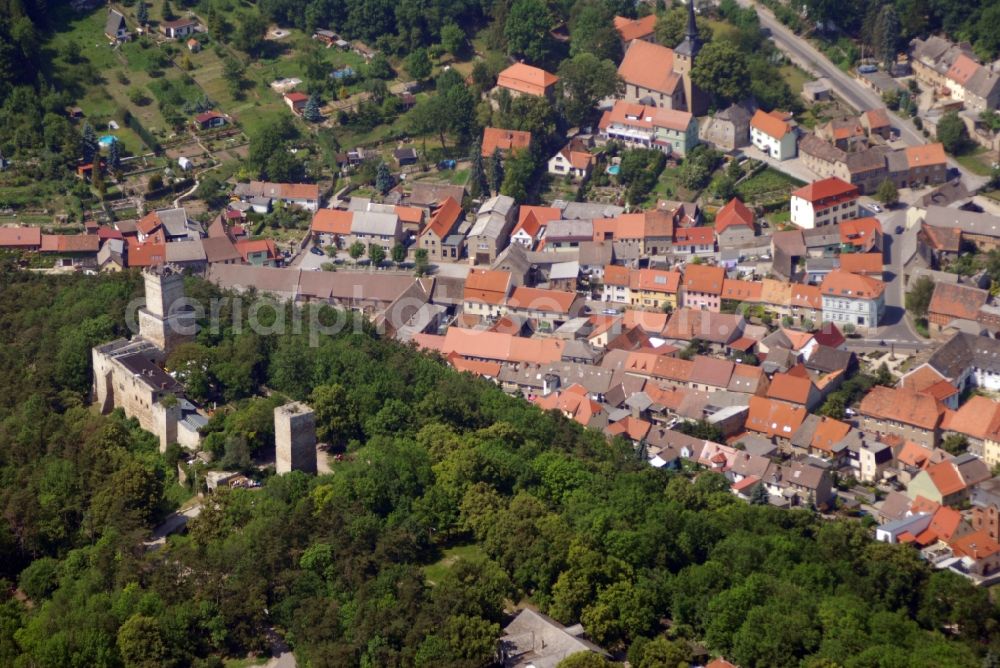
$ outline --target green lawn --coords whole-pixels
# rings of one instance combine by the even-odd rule
[[[739,196],[744,202],[759,201],[769,201],[785,195],[804,184],[789,176],[769,167],[738,185],[736,189]]]
[[[432,585],[441,580],[450,569],[453,564],[459,559],[474,559],[485,558],[485,554],[478,545],[472,544],[473,545],[458,546],[444,550],[442,558],[438,562],[423,567],[423,571],[426,579]]]
[[[961,166],[979,176],[990,176],[992,172],[989,153],[984,147],[977,147],[973,150],[960,155],[954,156],[956,160]]]
[[[782,77],[788,84],[793,94],[800,95],[803,89],[803,84],[811,80],[811,77],[804,71],[792,64],[781,65],[779,70]]]

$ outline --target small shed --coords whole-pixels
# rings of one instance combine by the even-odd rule
[[[180,168],[184,171],[188,171],[193,168],[193,163],[188,157],[182,156],[178,159],[178,164]]]
[[[813,103],[824,101],[831,100],[832,90],[829,80],[825,78],[821,78],[816,80],[803,83],[802,97],[808,102]]]

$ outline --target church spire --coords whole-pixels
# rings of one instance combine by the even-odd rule
[[[694,4],[696,0],[688,0],[687,4],[688,10],[688,18],[685,36],[685,41],[689,41],[692,59],[697,54],[700,44],[696,21]]]

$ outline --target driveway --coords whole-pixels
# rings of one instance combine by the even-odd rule
[[[761,26],[769,31],[772,41],[792,62],[813,75],[825,77],[830,81],[832,89],[839,97],[859,111],[885,107],[880,95],[840,69],[810,43],[797,35],[774,17],[770,10],[760,6],[751,0],[737,0],[742,7],[753,7],[757,12]],[[887,109],[891,123],[900,133],[900,139],[908,145],[914,146],[926,144],[928,140],[907,121]],[[969,173],[951,158],[948,165],[961,173],[964,182],[971,191],[983,186],[989,179]]]
[[[811,183],[820,177],[807,167],[802,159],[798,157],[786,160],[778,160],[773,158],[753,145],[740,149],[744,156],[760,161],[764,162],[776,170],[805,183]]]

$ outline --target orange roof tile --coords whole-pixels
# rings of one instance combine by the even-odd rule
[[[767,394],[768,398],[806,406],[810,393],[813,387],[813,383],[808,377],[804,378],[785,373],[776,373],[772,378]]]
[[[945,497],[954,494],[963,490],[966,486],[957,469],[950,461],[943,461],[929,466],[925,469],[936,489]]]
[[[872,216],[842,221],[839,226],[839,230],[841,243],[855,246],[867,251],[882,237],[883,231],[880,221]]]
[[[628,43],[636,39],[643,39],[654,34],[657,18],[656,14],[650,14],[646,16],[638,19],[632,19],[620,16],[615,16],[613,22],[615,28],[618,32],[623,42]]]
[[[879,129],[885,127],[890,127],[891,123],[885,109],[883,108],[878,108],[863,112],[869,127],[873,129]]]
[[[618,70],[619,75],[627,82],[648,89],[669,94],[673,93],[681,78],[673,72],[673,61],[674,57],[673,50],[666,47],[636,39],[630,43]]]
[[[37,227],[4,227],[0,226],[0,247],[13,248],[27,248],[40,246],[42,238],[41,229]]]
[[[851,430],[851,426],[844,422],[828,417],[823,416],[814,433],[810,446],[828,452],[832,452],[833,446],[843,440]]]
[[[139,243],[135,236],[128,239],[127,261],[129,267],[143,267],[164,265],[165,260],[165,244],[161,243],[151,242]]]
[[[353,218],[353,212],[334,209],[318,209],[312,218],[311,229],[314,232],[345,236],[350,235]]]
[[[561,340],[552,338],[540,339],[518,337],[507,333],[473,330],[450,326],[442,341],[428,340],[438,350],[446,355],[457,353],[462,356],[475,359],[485,359],[501,362],[518,363],[549,364],[560,360],[565,343]],[[416,341],[422,345],[423,339]]]
[[[441,202],[428,224],[420,235],[430,232],[434,233],[439,239],[445,239],[454,228],[457,223],[461,221],[464,213],[460,203],[450,196]]]
[[[642,311],[630,309],[625,311],[623,318],[623,324],[626,328],[637,327],[650,334],[658,335],[663,331],[667,324],[669,317],[667,313],[648,311]]]
[[[750,123],[751,127],[773,138],[780,139],[792,131],[791,125],[784,120],[784,116],[779,112],[768,112],[758,109],[752,118]]]
[[[991,557],[1000,551],[1000,543],[990,537],[987,529],[982,529],[968,533],[953,540],[950,544],[953,554],[958,557],[967,557],[976,561]]]
[[[482,146],[482,156],[487,157],[491,156],[497,148],[503,153],[527,149],[531,142],[531,132],[511,130],[489,127],[485,127],[483,135]]]
[[[882,281],[868,277],[839,270],[835,270],[826,275],[820,286],[821,293],[827,296],[843,298],[877,299],[884,291],[885,285]]]
[[[724,299],[753,302],[759,301],[762,291],[762,285],[760,282],[725,278],[723,282],[723,286],[721,297]]]
[[[790,196],[800,198],[810,202],[815,206],[819,205],[823,207],[832,206],[859,197],[859,191],[857,187],[836,177],[832,177],[815,181],[792,192]]]
[[[424,210],[417,207],[395,205],[394,210],[401,222],[405,223],[416,224],[418,225],[423,222]]]
[[[651,424],[647,421],[628,416],[623,419],[610,425],[606,428],[606,432],[610,435],[623,435],[634,441],[640,441],[645,438],[651,428]]]
[[[716,295],[721,295],[726,271],[721,267],[690,264],[685,267],[683,284],[686,291],[697,292]]]
[[[872,274],[877,275],[881,275],[883,270],[883,258],[881,253],[844,253],[839,256],[841,270],[852,274],[867,275]]]
[[[978,439],[983,439],[995,432],[997,423],[1000,418],[1000,403],[984,396],[977,395],[970,398],[956,411],[948,411],[942,421],[941,426],[943,430],[952,431]]]
[[[462,372],[468,372],[472,374],[489,378],[497,378],[501,370],[501,363],[495,362],[468,359],[458,355],[452,355],[448,360],[456,370]]]
[[[947,72],[946,76],[962,86],[965,86],[981,65],[965,54],[960,54],[955,60]]]
[[[942,381],[946,380],[944,376],[933,367],[928,364],[923,364],[912,371],[904,375],[900,381],[900,386],[916,392],[921,392]]]
[[[918,146],[906,146],[905,153],[908,165],[911,169],[919,167],[935,166],[947,164],[947,159],[942,143],[935,143]]]
[[[963,319],[975,321],[980,310],[987,302],[989,295],[987,291],[969,286],[939,282],[935,286],[928,309],[930,315],[942,316],[951,319]]]
[[[578,297],[577,293],[573,292],[524,287],[516,287],[507,301],[508,307],[512,308],[564,314],[569,313],[573,304]]]
[[[511,273],[506,271],[478,269],[470,271],[464,285],[463,299],[467,301],[476,301],[496,305],[504,305],[511,283]]]
[[[656,128],[664,128],[684,133],[689,127],[693,119],[692,114],[684,111],[617,101],[611,110],[605,111],[599,123],[599,128],[606,129],[613,124],[645,129]]]
[[[715,228],[716,233],[720,233],[729,228],[735,226],[743,226],[754,229],[754,214],[745,205],[740,199],[734,197],[716,213]]]
[[[676,294],[681,277],[680,272],[651,269],[641,269],[632,274],[637,277],[636,288],[643,291]]]
[[[890,388],[882,386],[874,386],[862,400],[859,409],[862,414],[878,419],[898,422],[915,426],[925,430],[933,430],[939,425],[944,413],[944,407],[933,398],[904,388]]]
[[[603,281],[605,285],[620,286],[624,287],[630,285],[630,270],[624,266],[618,265],[606,265],[604,269],[604,279]]]
[[[559,77],[542,69],[519,62],[512,65],[500,72],[498,76],[497,85],[523,94],[539,96],[545,95],[548,89],[558,81]]]
[[[795,432],[801,425],[807,415],[805,407],[793,405],[753,395],[750,399],[748,416],[746,424],[746,429],[774,437],[790,439]]]

